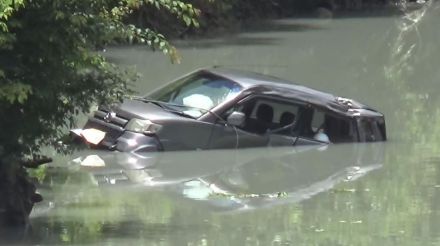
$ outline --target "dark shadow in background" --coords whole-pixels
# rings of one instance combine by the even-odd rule
[[[171,43],[176,46],[176,48],[181,50],[190,49],[212,49],[230,46],[275,46],[280,44],[282,38],[271,36],[267,34],[263,36],[257,33],[290,32],[300,32],[326,30],[326,28],[318,23],[308,23],[292,20],[288,20],[270,20],[253,24],[241,29],[237,31],[232,31],[228,33],[219,34],[212,38],[192,38],[171,40]],[[130,48],[144,52],[150,51],[150,48],[146,45],[117,45],[115,46],[110,46],[109,49],[116,48]],[[123,59],[112,55],[108,55],[104,54],[109,61],[117,64],[124,63]]]

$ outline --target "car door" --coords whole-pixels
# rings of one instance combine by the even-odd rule
[[[212,135],[210,143],[210,148],[215,149],[221,149],[242,148],[261,147],[267,145],[269,141],[269,137],[266,135],[257,134],[245,131],[237,127],[225,124],[215,124]]]
[[[268,135],[263,134],[258,134],[254,132],[249,130],[249,124],[248,126],[250,116],[255,109],[255,101],[252,97],[248,97],[241,100],[235,105],[225,110],[221,115],[224,120],[218,120],[214,125],[210,141],[210,148],[216,149],[221,148],[245,148],[266,146],[269,141]],[[244,113],[246,118],[244,125],[240,126],[234,126],[227,123],[227,118],[233,111]]]
[[[281,123],[288,125],[286,122],[280,122],[282,114],[290,110],[293,116],[297,111],[297,107],[287,101],[282,101],[273,98],[261,96],[251,96],[241,101],[236,105],[228,109],[222,114],[225,119],[233,112],[242,112],[245,116],[245,121],[243,125],[239,126],[233,126],[228,124],[224,121],[220,120],[214,125],[210,142],[210,148],[244,148],[270,146],[292,146],[295,142],[295,137],[291,136],[291,128],[281,129]],[[293,123],[295,117],[291,118],[289,123]]]

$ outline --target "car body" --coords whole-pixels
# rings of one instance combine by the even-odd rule
[[[256,73],[218,67],[196,70],[150,93],[144,97],[134,97],[112,107],[100,107],[77,134],[95,146],[123,152],[138,152],[184,150],[242,148],[269,146],[289,146],[332,143],[386,141],[385,121],[383,114],[367,106],[353,100],[339,97],[274,77]]]

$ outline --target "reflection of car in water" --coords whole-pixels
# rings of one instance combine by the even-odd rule
[[[72,163],[78,163],[85,170],[91,173],[98,184],[102,186],[111,185],[141,185],[147,187],[160,187],[178,184],[191,180],[221,172],[237,166],[241,164],[250,162],[260,157],[262,153],[260,148],[254,148],[242,150],[229,150],[191,151],[153,152],[140,154],[100,151],[87,151],[79,153],[80,157],[73,160]],[[269,156],[275,157],[285,152],[292,153],[299,153],[315,149],[320,146],[299,146],[295,148],[271,149]]]
[[[383,160],[383,146],[359,144],[348,146],[332,146],[326,150],[312,150],[300,153],[284,153],[277,157],[269,156],[264,156],[213,175],[203,177],[183,183],[179,188],[179,192],[186,198],[197,200],[209,205],[214,209],[224,211],[237,211],[268,207],[283,204],[299,202],[308,199],[317,194],[330,190],[338,184],[355,180],[374,170],[381,168]]]
[[[144,189],[158,189],[178,195],[183,198],[200,201],[211,206],[216,210],[240,210],[271,206],[284,203],[297,202],[332,188],[337,184],[341,182],[354,180],[382,166],[383,154],[383,144],[354,144],[350,145],[308,146],[293,148],[275,148],[236,150],[218,150],[214,151],[151,153],[139,156],[128,153],[102,152],[103,166],[86,169],[100,186],[107,187],[122,185],[129,185]],[[79,163],[88,158],[78,158]],[[88,163],[82,162],[83,167]]]
[[[180,150],[262,147],[260,146],[295,146],[327,143],[385,141],[386,137],[385,124],[383,115],[375,110],[353,100],[335,96],[273,77],[252,73],[220,68],[199,70],[164,86],[144,97],[134,98],[114,107],[100,107],[82,128],[74,131],[78,136],[99,147],[126,152],[140,152]]]

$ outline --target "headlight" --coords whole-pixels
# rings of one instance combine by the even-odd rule
[[[133,119],[131,119],[127,124],[125,128],[126,130],[140,133],[149,134],[153,134],[159,131],[160,130],[162,126],[154,123],[149,120]]]

